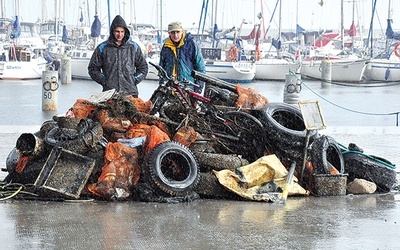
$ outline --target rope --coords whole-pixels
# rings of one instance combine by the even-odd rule
[[[375,113],[359,111],[347,108],[339,105],[323,97],[319,94],[317,93],[304,83],[304,81],[297,76],[293,71],[290,71],[290,74],[294,76],[299,80],[300,80],[303,85],[313,93],[318,96],[318,97],[331,104],[332,105],[350,112],[366,115],[382,116],[395,115],[396,115],[396,126],[399,126],[399,120],[400,110],[399,112],[383,113]],[[346,86],[355,86],[353,85],[343,85]]]
[[[20,186],[15,192],[8,196],[0,199],[0,201],[2,201],[10,199],[17,195],[21,190],[22,190],[23,186]]]

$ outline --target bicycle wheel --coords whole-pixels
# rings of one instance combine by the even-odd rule
[[[239,141],[236,145],[236,147],[241,154],[249,161],[254,161],[263,156],[266,149],[267,148],[265,138],[263,134],[264,130],[263,126],[259,120],[253,116],[245,112],[239,111],[229,111],[223,114],[223,118],[225,119],[225,124],[230,128],[226,132],[233,135],[238,137]]]
[[[161,85],[153,94],[150,99],[151,102],[153,106],[152,110],[150,112],[151,115],[153,115],[160,111],[161,107],[163,106],[167,99],[168,93],[169,90],[165,87],[161,87]]]

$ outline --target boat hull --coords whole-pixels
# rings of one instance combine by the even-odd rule
[[[232,83],[249,83],[255,78],[256,68],[255,63],[247,61],[229,62],[231,61],[205,61],[206,74],[220,79]]]
[[[42,77],[42,73],[46,70],[46,63],[48,63],[44,60],[34,61],[35,60],[29,61],[0,61],[0,79],[7,80],[19,80],[38,79]]]
[[[366,65],[367,60],[355,60],[339,59],[337,60],[331,60],[331,81],[344,82],[358,82],[362,81]],[[303,61],[300,72],[303,77],[315,79],[321,79],[321,61]]]
[[[90,60],[90,58],[72,58],[71,61],[71,77],[74,79],[80,79],[91,80],[91,78],[89,75],[88,71],[88,67]]]
[[[291,71],[296,72],[298,69],[300,65],[299,64],[291,63],[283,59],[260,59],[260,60],[256,62],[256,66],[255,79],[258,80],[275,80],[282,81],[286,79],[286,74],[287,74]]]
[[[371,59],[367,64],[367,66],[365,72],[365,76],[366,80],[371,81],[379,81],[383,82],[388,81],[388,82],[395,81],[400,81],[400,61],[393,61],[385,59]]]

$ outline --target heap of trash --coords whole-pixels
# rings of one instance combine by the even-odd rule
[[[3,182],[3,189],[16,190],[12,197],[28,199],[63,200],[67,199],[128,200],[165,202],[191,201],[200,198],[246,200],[273,202],[285,200],[289,196],[323,196],[390,192],[397,184],[395,165],[383,158],[366,154],[353,142],[346,149],[330,136],[319,134],[317,130],[307,130],[299,107],[287,103],[271,102],[250,88],[215,83],[207,78],[202,80],[213,82],[204,94],[214,103],[196,101],[191,109],[184,109],[175,102],[180,98],[162,100],[158,111],[154,112],[156,100],[166,88],[158,88],[149,101],[118,94],[114,90],[92,95],[89,99],[78,99],[66,113],[44,122],[36,133],[22,133],[6,160],[7,175]]]

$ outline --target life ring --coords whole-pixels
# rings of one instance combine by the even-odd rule
[[[233,45],[229,48],[228,53],[228,57],[230,61],[235,61],[237,59],[238,55],[239,52],[237,47],[234,45]]]
[[[399,49],[400,43],[397,43],[394,48],[394,52],[397,57],[400,57],[400,53]]]

